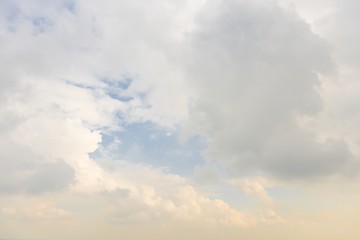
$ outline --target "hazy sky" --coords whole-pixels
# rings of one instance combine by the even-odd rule
[[[107,239],[152,240],[219,240],[289,240],[360,240],[360,44],[360,2],[353,0],[82,0],[0,0],[0,239],[89,240]]]

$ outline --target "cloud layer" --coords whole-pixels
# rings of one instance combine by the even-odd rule
[[[358,104],[360,90],[358,64],[357,3],[351,0],[310,3],[306,1],[229,0],[173,1],[162,0],[114,1],[59,0],[50,2],[40,0],[24,1],[0,1],[0,238],[44,238],[74,230],[79,238],[106,236],[115,240],[119,234],[130,239],[142,239],[144,233],[135,228],[140,225],[155,239],[167,239],[171,236],[194,238],[193,231],[207,239],[217,239],[224,234],[233,240],[237,236],[260,240],[263,232],[277,239],[286,239],[313,226],[309,238],[326,239],[338,236],[325,231],[328,226],[337,226],[338,217],[356,219],[358,195],[353,190],[358,185],[357,174],[359,169]],[[340,206],[329,200],[333,193],[325,182],[343,191],[340,199],[347,206]],[[320,15],[314,14],[313,6],[325,6]],[[136,146],[142,146],[142,154],[136,154]],[[181,169],[184,165],[193,171],[185,173]],[[322,222],[323,216],[329,216],[329,222]],[[157,150],[168,154],[154,154]],[[290,2],[296,5],[284,8]],[[358,239],[355,234],[348,239]],[[137,137],[129,136],[136,131]]]

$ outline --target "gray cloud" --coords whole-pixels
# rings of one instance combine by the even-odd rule
[[[312,177],[337,172],[351,156],[347,146],[341,140],[329,139],[322,142],[314,135],[297,125],[296,116],[315,114],[321,110],[322,104],[317,91],[320,87],[318,73],[331,74],[334,67],[326,43],[313,33],[308,25],[297,16],[283,10],[273,2],[257,1],[209,1],[199,18],[196,30],[188,37],[187,68],[189,81],[198,93],[191,107],[189,125],[194,131],[206,136],[211,140],[206,156],[211,159],[216,159],[224,163],[232,172],[245,173],[261,172],[287,178],[295,178]]]
[[[0,193],[16,193],[23,192],[35,194],[51,191],[61,190],[70,184],[74,182],[75,178],[74,170],[62,160],[52,161],[47,160],[42,157],[35,154],[33,152],[6,139],[2,135],[1,144],[3,148],[0,154]]]
[[[358,1],[346,0],[335,0],[336,11],[328,14],[317,21],[315,25],[319,26],[320,31],[329,41],[333,46],[337,60],[340,60],[340,64],[346,64],[357,67],[360,63],[360,48],[358,44],[360,40],[360,31],[357,25],[359,18],[359,13],[360,5]]]

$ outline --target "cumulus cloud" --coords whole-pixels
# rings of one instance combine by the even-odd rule
[[[176,175],[164,173],[160,170],[139,164],[130,163],[125,161],[104,161],[101,166],[107,170],[103,177],[113,181],[107,181],[106,185],[108,190],[103,193],[103,189],[99,189],[95,192],[111,197],[106,197],[108,201],[107,207],[103,213],[104,220],[111,222],[124,222],[128,221],[141,222],[152,220],[161,222],[164,221],[170,221],[191,222],[203,224],[212,224],[235,225],[244,227],[254,225],[257,221],[251,214],[235,209],[221,199],[212,199],[203,194],[190,185],[186,179]]]
[[[36,193],[67,188],[66,194],[87,194],[96,198],[103,195],[107,203],[103,212],[103,220],[111,222],[153,220],[159,219],[201,222],[246,226],[254,224],[252,217],[231,207],[224,201],[211,199],[203,195],[178,176],[165,174],[147,167],[135,167],[129,163],[112,163],[111,167],[107,167],[103,160],[96,162],[88,156],[98,148],[101,141],[101,133],[117,131],[126,124],[138,121],[152,121],[163,127],[172,127],[186,115],[186,94],[181,95],[181,90],[184,86],[181,78],[173,68],[163,52],[170,40],[176,43],[183,33],[171,27],[176,21],[183,22],[182,16],[177,20],[169,14],[177,7],[183,8],[187,6],[179,2],[167,4],[163,1],[154,1],[152,12],[135,3],[124,1],[108,5],[78,1],[73,8],[59,4],[41,6],[40,2],[35,1],[31,6],[21,1],[7,8],[16,7],[11,19],[2,19],[2,25],[7,37],[2,41],[9,47],[1,57],[1,62],[10,61],[13,67],[9,68],[9,74],[3,77],[14,84],[13,88],[7,87],[7,95],[1,100],[3,120],[1,126],[6,133],[1,139],[5,141],[11,141],[18,149],[8,152],[8,158],[1,163],[9,164],[9,158],[15,167],[11,171],[5,166],[12,180],[5,187],[14,190],[16,185],[32,193]],[[19,176],[19,180],[14,179],[15,174]],[[188,28],[185,20],[183,28]],[[129,23],[133,28],[129,29]]]
[[[354,158],[359,141],[354,130],[358,119],[356,115],[358,84],[342,86],[340,92],[336,90],[337,83],[323,83],[332,78],[338,59],[355,62],[356,55],[344,47],[338,49],[334,63],[327,43],[311,31],[311,27],[294,12],[285,10],[272,1],[219,0],[191,1],[142,0],[138,1],[54,1],[50,3],[39,0],[23,1],[0,1],[0,109],[0,197],[23,196],[17,206],[3,203],[0,207],[1,221],[12,220],[68,222],[74,223],[85,216],[96,223],[120,225],[125,222],[198,223],[208,226],[254,226],[258,221],[285,223],[284,219],[272,208],[256,216],[226,202],[222,197],[203,193],[184,177],[148,166],[118,159],[106,160],[106,150],[121,143],[121,135],[114,137],[119,142],[102,143],[105,134],[114,136],[133,123],[150,123],[168,131],[179,131],[184,124],[186,131],[204,136],[208,139],[209,146],[204,156],[210,161],[194,168],[195,182],[199,185],[222,183],[222,166],[232,175],[268,175],[286,179],[306,179],[342,172]],[[275,200],[267,192],[266,183],[248,178],[232,183],[270,207]],[[105,153],[100,157],[92,160],[91,153],[99,149]],[[355,41],[358,36],[345,28],[344,34]],[[349,23],[344,14],[338,13],[339,24]],[[330,43],[349,43],[332,35]],[[42,203],[45,198],[52,199],[57,203]],[[35,203],[28,200],[35,196],[41,199]],[[351,120],[344,115],[342,111],[353,114]],[[352,78],[357,79],[357,72],[352,68]],[[341,98],[351,92],[352,98]],[[135,154],[126,157],[130,158],[139,157]],[[331,36],[321,31],[322,36]]]
[[[106,115],[106,104],[101,104],[102,100],[94,97],[91,93],[65,83],[49,83],[39,80],[34,82],[29,79],[23,79],[25,86],[20,87],[5,99],[2,103],[4,107],[1,112],[4,117],[1,122],[2,132],[0,139],[4,148],[2,152],[2,190],[6,192],[14,192],[23,191],[35,193],[59,190],[79,181],[81,163],[93,164],[87,155],[91,152],[95,151],[101,139],[99,132],[95,130],[99,125],[103,126],[108,122],[112,122],[111,114]],[[100,112],[95,109],[101,105],[105,106]],[[90,103],[97,100],[98,104]]]
[[[261,201],[264,204],[269,207],[271,207],[274,205],[274,201],[269,195],[267,192],[266,187],[266,180],[265,183],[263,179],[250,179],[244,178],[246,179],[241,179],[231,180],[230,182],[232,185],[241,187],[241,188],[244,193],[254,197]]]
[[[2,131],[1,140],[8,148],[2,152],[3,157],[1,162],[4,179],[1,190],[8,191],[23,190],[33,192],[40,192],[59,189],[74,183],[84,188],[95,183],[90,181],[88,175],[101,175],[101,171],[87,155],[96,150],[101,140],[100,131],[113,131],[121,128],[117,116],[119,111],[128,113],[142,105],[138,98],[125,107],[123,103],[110,95],[109,82],[103,79],[116,76],[116,81],[122,83],[123,73],[118,75],[106,72],[100,68],[108,63],[104,62],[95,68],[96,48],[98,38],[91,19],[92,12],[83,10],[78,15],[74,13],[75,9],[61,1],[51,4],[42,4],[42,1],[35,1],[31,3],[2,1],[2,16],[0,24],[3,37],[0,60],[2,66],[7,66],[1,74],[1,95],[0,99],[1,113],[0,127]],[[44,183],[44,178],[50,178]],[[123,68],[119,72],[126,72]],[[117,91],[113,86],[111,90]]]
[[[74,170],[62,160],[48,161],[40,155],[37,155],[27,148],[10,141],[5,141],[2,135],[1,144],[4,148],[0,156],[1,159],[0,164],[1,171],[0,182],[0,193],[10,193],[14,194],[19,193],[34,193],[32,194],[42,193],[48,191],[54,191],[61,190],[74,182]]]
[[[319,93],[323,102],[323,109],[317,115],[302,117],[300,122],[314,133],[321,139],[332,138],[343,139],[351,150],[352,154],[356,155],[356,159],[359,159],[359,142],[356,133],[358,130],[358,117],[355,110],[358,106],[359,99],[358,98],[359,85],[357,80],[360,75],[357,67],[359,62],[358,54],[359,50],[357,43],[359,36],[357,29],[354,25],[357,17],[355,13],[359,6],[355,1],[334,1],[316,1],[317,6],[322,9],[328,9],[325,14],[318,15],[314,18],[307,18],[312,24],[318,34],[322,36],[331,46],[331,54],[336,66],[336,74],[332,76],[322,76],[321,81],[322,88]],[[346,172],[352,176],[358,172],[359,160],[354,160],[346,167]],[[299,13],[307,12],[311,6],[305,4]]]
[[[206,156],[224,163],[234,173],[263,173],[285,178],[303,178],[335,173],[352,157],[347,146],[341,139],[330,139],[320,142],[316,135],[298,125],[296,116],[311,116],[322,110],[322,103],[318,92],[320,88],[319,73],[324,75],[333,73],[333,65],[327,44],[311,31],[310,27],[293,12],[288,12],[282,9],[274,2],[260,1],[209,1],[197,20],[197,28],[188,38],[187,76],[196,92],[190,111],[189,128],[208,137],[211,141]]]

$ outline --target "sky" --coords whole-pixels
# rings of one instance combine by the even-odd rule
[[[0,0],[0,240],[40,239],[45,240],[113,240],[122,239],[137,240],[198,239],[295,240],[311,239],[322,240],[360,240],[360,175],[360,70],[360,28],[360,2],[353,0],[54,0]]]

